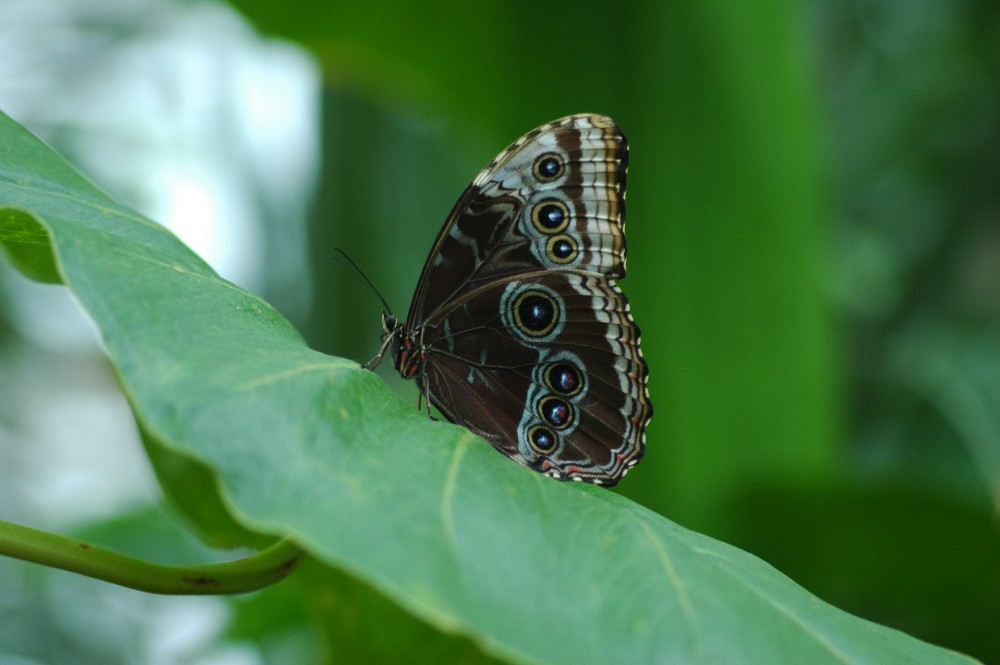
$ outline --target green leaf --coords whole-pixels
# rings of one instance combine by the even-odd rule
[[[14,208],[7,208],[0,212],[0,226],[6,230],[0,241],[0,246],[4,249],[12,263],[24,274],[32,279],[47,283],[61,283],[46,229],[28,214]]]
[[[433,421],[394,395],[380,379],[352,362],[311,351],[291,325],[266,303],[221,278],[164,229],[106,197],[12,120],[0,115],[0,239],[7,243],[20,232],[8,207],[27,211],[45,228],[63,280],[95,321],[149,446],[203,462],[217,474],[220,502],[246,530],[292,535],[322,561],[367,584],[438,630],[468,636],[490,653],[516,662],[957,663],[973,661],[842,612],[818,600],[756,557],[680,527],[629,500],[597,487],[552,481],[511,463],[467,430]]]
[[[219,479],[213,470],[188,454],[170,447],[140,426],[140,433],[158,479],[169,501],[182,513],[201,539],[212,546],[223,549],[245,546],[263,548],[273,541],[273,537],[249,530],[233,518],[232,514],[220,492]]]

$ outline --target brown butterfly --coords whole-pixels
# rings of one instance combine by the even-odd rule
[[[626,243],[624,233],[627,142],[616,123],[602,115],[576,114],[544,125],[519,138],[484,168],[455,203],[427,258],[405,323],[383,313],[383,346],[366,367],[374,367],[390,347],[395,367],[404,378],[415,378],[423,394],[449,420],[467,427],[513,460],[551,477],[613,485],[644,456],[646,426],[653,414],[647,388],[648,369],[639,347],[640,331],[631,318],[628,302],[616,284],[625,274]]]

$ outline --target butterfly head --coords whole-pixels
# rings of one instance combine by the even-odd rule
[[[384,310],[382,315],[383,341],[379,352],[365,367],[371,369],[379,363],[386,350],[391,350],[394,366],[404,378],[413,378],[420,375],[426,355],[416,338],[414,331],[409,328],[393,314]]]
[[[398,369],[399,365],[400,348],[400,338],[406,335],[405,325],[397,319],[395,315],[383,309],[382,318],[382,325],[383,331],[382,338],[382,342],[378,352],[373,358],[363,365],[364,368],[371,370],[379,365],[386,351],[391,348],[394,364]]]
[[[388,339],[392,336],[395,335],[402,326],[395,315],[387,311],[383,311],[382,316],[383,340]]]

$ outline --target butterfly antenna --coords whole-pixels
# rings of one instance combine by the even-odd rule
[[[392,309],[382,294],[354,261],[340,248],[333,248],[336,253],[334,258],[343,264],[351,268],[355,272],[382,303],[386,312],[392,313]]]

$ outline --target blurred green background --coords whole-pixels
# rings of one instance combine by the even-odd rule
[[[363,361],[378,349],[380,304],[332,256],[335,246],[348,252],[403,316],[431,242],[458,193],[497,152],[530,128],[572,112],[600,112],[616,118],[631,142],[628,207],[629,275],[623,284],[642,332],[656,414],[649,428],[647,456],[619,491],[681,524],[757,554],[812,592],[843,609],[994,663],[1000,659],[1000,159],[1000,5],[990,0],[818,0],[766,3],[445,2],[432,9],[412,3],[264,2],[108,2],[97,8],[74,2],[11,1],[0,37],[0,107],[69,157],[111,194],[170,225],[229,278],[263,295],[297,325],[315,349]],[[4,268],[0,287],[0,517],[62,529],[157,501],[157,494],[92,333],[67,334],[73,306]],[[29,607],[40,617],[24,634],[0,636],[0,650],[47,660],[53,653],[24,646],[59,639],[62,655],[83,662],[115,662],[154,647],[105,643],[60,614],[66,578],[0,560],[0,585],[18,589],[0,608],[0,621]],[[230,630],[228,641],[210,632],[157,662],[220,662],[220,643],[245,645],[231,662],[256,662],[323,646],[276,638],[268,631]],[[133,459],[125,469],[115,452],[91,480],[56,475],[48,449],[68,439],[87,452],[109,443],[70,435],[80,429],[112,434]],[[416,402],[416,388],[393,377],[387,362],[379,371]],[[246,604],[219,604],[221,616],[246,618]],[[88,511],[76,505],[81,495],[104,496]],[[162,636],[162,625],[146,622],[142,629]]]

